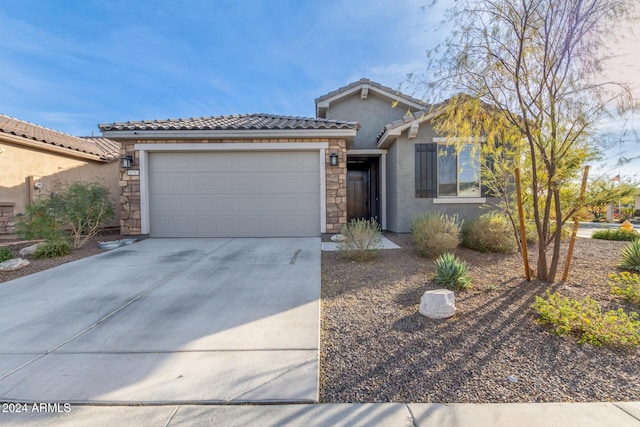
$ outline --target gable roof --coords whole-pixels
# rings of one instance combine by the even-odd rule
[[[1,114],[0,115],[0,137],[14,143],[82,158],[105,162],[115,161],[119,155],[119,143],[105,138],[88,137],[84,138],[74,136]]]
[[[353,121],[332,120],[256,113],[225,116],[219,116],[192,118],[119,122],[108,124],[100,124],[99,128],[104,136],[124,137],[144,134],[148,136],[172,136],[195,137],[209,136],[213,137],[238,136],[249,136],[258,134],[274,136],[284,134],[297,134],[309,132],[313,133],[332,134],[354,137],[360,126],[357,122]]]
[[[402,134],[406,130],[412,128],[414,129],[414,135],[409,137],[411,138],[415,137],[420,124],[430,120],[440,112],[419,111],[415,113],[407,115],[385,126],[378,136],[377,141],[379,148],[386,148]]]
[[[402,93],[398,91],[366,78],[361,78],[360,80],[349,84],[315,99],[316,109],[316,116],[322,118],[326,117],[326,113],[331,103],[335,102],[344,98],[351,96],[359,91],[364,99],[368,96],[368,91],[374,92],[392,101],[396,101],[418,110],[427,110],[431,106],[421,100]]]

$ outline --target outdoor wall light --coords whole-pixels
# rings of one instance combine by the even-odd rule
[[[333,166],[337,166],[338,164],[338,157],[337,153],[333,152],[332,152],[329,157],[330,157],[330,165]]]
[[[127,155],[122,158],[122,167],[126,169],[128,169],[132,167],[133,162],[133,158],[131,155]]]

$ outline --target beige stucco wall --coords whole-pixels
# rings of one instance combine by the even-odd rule
[[[119,141],[121,145],[120,156],[134,156],[134,169],[139,169],[139,151],[135,150],[135,144],[159,144],[200,143],[205,144],[228,143],[306,143],[327,142],[329,147],[326,151],[325,161],[326,179],[326,227],[327,233],[338,233],[346,222],[347,217],[346,206],[346,157],[347,141],[343,139],[303,138],[297,139],[267,138],[263,139],[183,140],[156,140],[144,139],[130,140],[112,138]],[[125,169],[120,168],[119,180],[120,192],[120,230],[123,235],[138,235],[142,233],[141,220],[141,207],[140,176],[129,175]],[[330,155],[333,151],[338,154],[338,165],[334,167],[330,166]]]
[[[28,176],[33,176],[35,181],[42,183],[42,189],[32,189],[34,197],[47,194],[55,189],[57,185],[67,185],[77,181],[92,182],[100,182],[108,187],[116,209],[116,217],[111,225],[115,226],[119,225],[118,204],[120,189],[118,184],[119,178],[119,161],[107,163],[81,159],[32,148],[0,140],[0,202],[15,202],[14,214],[21,213],[29,202]]]

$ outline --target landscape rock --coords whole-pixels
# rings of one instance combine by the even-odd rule
[[[1,263],[0,264],[0,271],[15,271],[23,268],[31,264],[29,261],[21,258],[14,258]]]
[[[19,255],[22,256],[29,256],[34,254],[37,248],[45,244],[45,242],[42,242],[23,248],[19,251]]]
[[[435,319],[441,319],[450,317],[455,314],[455,297],[452,291],[444,289],[438,289],[436,290],[427,291],[423,294],[419,308],[419,313],[427,317]]]
[[[334,242],[341,242],[346,240],[345,236],[341,234],[335,234],[329,239]]]

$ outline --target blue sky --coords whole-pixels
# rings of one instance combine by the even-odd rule
[[[397,2],[369,0],[329,1],[236,1],[214,0],[190,1],[68,1],[0,0],[0,78],[4,82],[0,91],[0,112],[73,134],[86,135],[97,131],[97,124],[116,121],[252,113],[270,113],[314,117],[314,98],[362,77],[367,77],[396,88],[409,72],[420,67],[427,47],[425,37],[431,14],[421,11],[422,0]]]
[[[406,80],[406,74],[423,68],[426,51],[445,36],[433,30],[441,18],[446,1],[439,2],[437,9],[421,10],[428,0],[262,0],[196,0],[190,1],[102,0],[0,0],[0,112],[15,117],[75,135],[99,134],[97,124],[117,121],[255,113],[268,113],[314,117],[314,98],[363,77],[396,88]],[[640,74],[637,55],[625,56],[622,77]],[[623,146],[624,156],[640,154],[637,142]],[[640,168],[638,159],[622,172],[630,175]],[[609,153],[610,163],[617,155],[617,148]],[[629,43],[631,52],[638,43]]]

